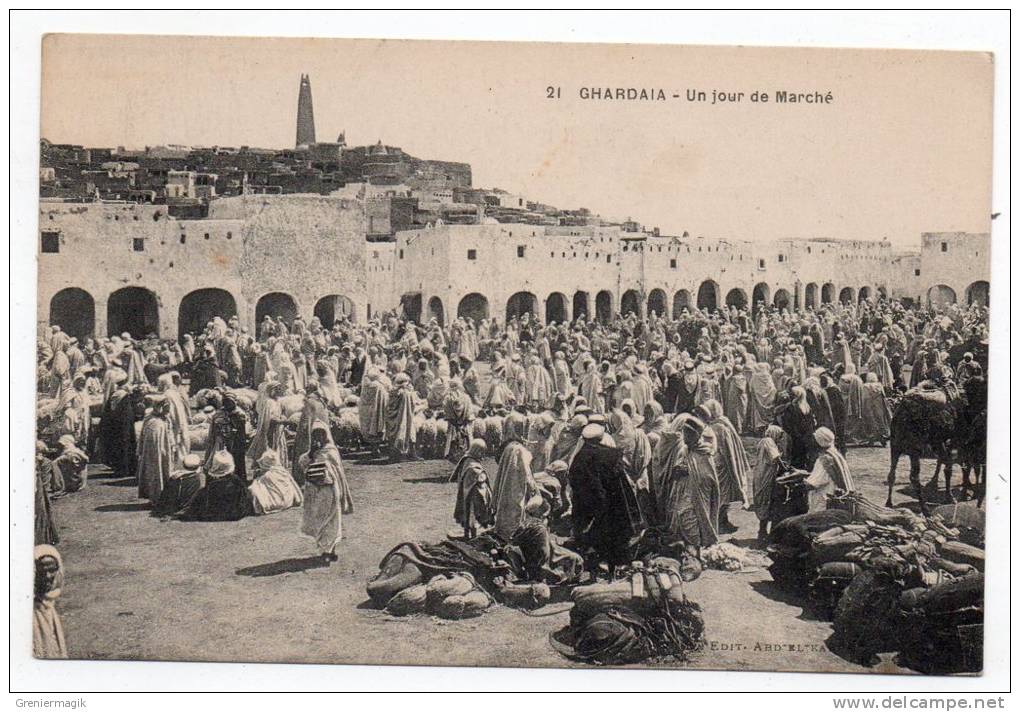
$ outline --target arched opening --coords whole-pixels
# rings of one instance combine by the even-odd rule
[[[550,323],[554,322],[560,324],[567,322],[566,299],[565,295],[558,293],[551,293],[546,300],[545,311],[545,319],[546,323]]]
[[[871,291],[870,287],[865,286],[859,289],[858,296],[858,302],[865,302],[869,300],[871,296]]]
[[[654,314],[658,316],[662,316],[666,315],[666,293],[661,289],[656,288],[651,291],[648,298],[647,307],[647,312],[649,315]]]
[[[458,304],[457,311],[458,318],[463,318],[472,320],[475,324],[489,317],[489,305],[486,297],[478,293],[469,293],[462,298]]]
[[[597,293],[596,298],[596,317],[599,322],[607,322],[612,319],[613,311],[613,303],[612,294],[608,291],[604,290]]]
[[[506,309],[506,317],[507,321],[513,318],[519,318],[526,314],[530,314],[533,318],[537,312],[537,300],[534,294],[527,292],[519,292],[512,295],[507,302]]]
[[[850,287],[846,287],[841,289],[839,295],[839,302],[842,304],[851,304],[854,298],[854,289]]]
[[[726,296],[725,303],[727,307],[734,307],[738,309],[744,309],[747,305],[747,298],[746,293],[743,289],[735,288],[729,291]]]
[[[217,288],[205,288],[190,292],[182,300],[179,307],[178,328],[178,335],[191,334],[200,334],[214,317],[219,317],[226,321],[238,314],[234,297],[225,290]]]
[[[752,294],[752,300],[755,310],[759,309],[768,305],[770,301],[770,289],[767,283],[761,282],[754,286]]]
[[[699,309],[711,311],[717,309],[718,303],[718,286],[713,280],[706,280],[699,287],[697,298],[697,305]]]
[[[640,315],[640,294],[635,290],[631,289],[626,291],[622,296],[621,303],[621,315],[626,316],[632,314]]]
[[[987,307],[989,304],[989,292],[990,286],[988,281],[981,280],[973,283],[967,287],[965,297],[968,305],[975,304]]]
[[[152,291],[139,287],[124,287],[110,295],[107,308],[107,316],[108,334],[112,336],[126,332],[136,339],[159,334],[159,314],[157,297]]]
[[[818,285],[812,282],[805,285],[804,294],[804,302],[806,307],[811,308],[816,308],[818,305]]]
[[[947,285],[942,284],[931,287],[928,291],[927,296],[929,305],[934,306],[939,306],[956,303],[957,297],[955,291]]]
[[[691,296],[689,291],[681,289],[674,294],[673,301],[673,307],[672,312],[673,318],[679,318],[685,309],[690,309],[691,303]]]
[[[95,325],[95,303],[93,298],[87,291],[77,288],[65,288],[54,295],[50,301],[49,314],[49,324],[61,327],[64,332],[79,339],[83,339],[94,335]]]
[[[343,295],[328,295],[318,300],[313,310],[313,314],[325,329],[331,329],[336,322],[345,318],[353,322],[355,318],[355,308],[353,300]]]
[[[401,312],[404,319],[415,322],[420,322],[422,311],[422,296],[419,291],[414,293],[407,293],[401,296],[400,300]]]
[[[821,289],[821,304],[829,304],[834,301],[835,293],[835,286],[831,283],[824,283]]]
[[[260,326],[267,315],[275,321],[281,317],[288,326],[292,325],[298,311],[295,300],[288,294],[280,292],[274,292],[265,295],[259,299],[256,305],[256,324]]]
[[[438,296],[434,296],[429,299],[428,306],[428,316],[429,320],[435,319],[441,328],[445,325],[444,309],[442,301]]]
[[[790,308],[791,297],[788,291],[782,288],[777,290],[776,291],[773,298],[773,303],[775,307],[781,310]]]
[[[583,318],[587,319],[589,315],[589,294],[585,291],[577,291],[573,297],[572,303],[573,309],[573,317],[575,320]]]

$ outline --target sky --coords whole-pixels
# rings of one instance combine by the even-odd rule
[[[922,231],[989,231],[992,142],[992,57],[982,53],[684,46],[86,35],[48,35],[43,42],[41,137],[60,143],[136,148],[164,144],[293,147],[300,74],[311,77],[317,138],[327,142],[344,130],[349,146],[385,142],[418,157],[471,163],[475,186],[500,188],[561,208],[587,207],[611,219],[633,218],[664,233],[755,240],[807,237],[888,240],[901,249],[918,248]],[[666,101],[581,99],[584,87],[664,90]],[[831,103],[776,103],[776,91],[832,93]],[[743,94],[738,102],[711,103],[712,90]],[[687,102],[687,90],[706,92],[706,102]],[[754,91],[769,95],[768,103],[750,101]],[[556,98],[547,98],[548,86],[560,89]]]

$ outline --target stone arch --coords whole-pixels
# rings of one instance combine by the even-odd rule
[[[469,293],[458,302],[457,313],[458,318],[471,319],[475,324],[489,317],[489,306],[488,299],[484,296],[478,293]]]
[[[865,302],[869,300],[871,296],[871,288],[867,286],[862,286],[858,292],[857,302]]]
[[[621,299],[621,307],[620,311],[621,315],[626,316],[632,313],[640,316],[640,307],[641,299],[637,290],[631,289],[624,292]]]
[[[404,319],[418,323],[421,321],[422,309],[422,295],[420,292],[404,293],[400,298],[401,313]]]
[[[966,288],[965,297],[967,305],[976,304],[983,306],[989,306],[990,286],[988,281],[980,280],[971,284]]]
[[[855,293],[853,287],[845,287],[839,291],[839,302],[842,304],[849,304],[853,302],[854,297]]]
[[[435,319],[439,325],[441,327],[445,326],[445,315],[443,301],[437,296],[432,296],[428,302],[428,316],[429,320]]]
[[[537,315],[537,298],[531,292],[522,291],[514,294],[508,299],[506,307],[506,320],[508,321],[515,317],[520,317],[526,314],[531,314],[533,318]]]
[[[726,307],[735,307],[738,309],[744,309],[747,305],[747,296],[745,291],[740,288],[732,288],[727,294],[725,300]]]
[[[759,282],[754,287],[752,293],[752,302],[755,309],[761,308],[763,305],[768,306],[770,299],[770,289],[767,283],[763,282]]]
[[[159,335],[159,302],[155,293],[145,288],[133,286],[122,288],[112,293],[107,301],[107,318],[108,334],[112,336],[126,332],[135,338],[144,338],[152,334]]]
[[[320,322],[325,329],[332,329],[335,322],[346,317],[350,321],[354,321],[356,313],[353,300],[344,295],[335,294],[325,296],[318,300],[314,307],[313,314]]]
[[[697,305],[699,309],[711,311],[717,309],[719,297],[719,288],[717,283],[712,280],[705,280],[699,287],[697,297]]]
[[[954,289],[944,284],[939,284],[930,288],[927,293],[927,300],[929,305],[934,306],[939,306],[949,304],[955,304],[957,301],[957,296]]]
[[[95,300],[89,292],[79,288],[69,287],[59,291],[51,298],[49,306],[49,324],[59,326],[66,333],[79,339],[83,339],[94,335],[95,329]]]
[[[236,301],[232,294],[226,290],[219,288],[202,288],[188,293],[181,301],[178,311],[178,335],[191,334],[199,334],[204,330],[209,321],[216,317],[221,317],[225,322],[237,314]]]
[[[262,296],[256,304],[256,321],[257,329],[261,329],[262,323],[267,315],[275,321],[278,317],[282,317],[284,321],[288,326],[292,324],[298,313],[297,303],[291,295],[281,292],[272,292]]]
[[[776,290],[773,299],[773,305],[779,309],[787,309],[792,307],[791,298],[791,294],[785,289],[781,288]]]
[[[567,313],[567,299],[562,293],[554,292],[547,297],[545,307],[545,319],[546,323],[555,322],[561,324],[568,322]]]
[[[818,301],[818,285],[813,282],[805,284],[804,293],[804,306],[810,308],[815,308],[819,306]]]
[[[607,322],[611,320],[613,315],[613,298],[612,293],[606,290],[602,290],[596,294],[596,318],[601,322]]]
[[[679,318],[682,314],[684,309],[690,309],[691,305],[691,295],[689,291],[684,289],[680,289],[674,294],[672,312],[673,318]]]
[[[585,291],[577,291],[573,297],[572,303],[573,307],[573,318],[576,320],[583,317],[587,318],[589,314],[589,293]]]
[[[647,304],[647,313],[650,314],[654,313],[659,316],[665,316],[667,313],[666,301],[667,299],[665,291],[656,287],[649,294]]]
[[[835,287],[832,282],[823,283],[821,290],[821,304],[828,304],[833,302],[835,297]]]

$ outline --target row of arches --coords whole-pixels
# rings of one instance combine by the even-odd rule
[[[147,288],[133,286],[121,288],[109,295],[106,308],[106,330],[108,335],[128,333],[134,338],[141,338],[160,333],[160,304],[156,293]],[[179,305],[177,327],[178,334],[201,332],[213,317],[218,316],[227,319],[238,315],[237,301],[229,291],[219,288],[203,288],[191,292],[184,296]],[[49,323],[60,326],[64,331],[79,338],[91,337],[96,331],[96,304],[91,294],[83,289],[72,287],[58,291],[50,300]],[[281,292],[272,292],[261,297],[256,304],[255,314],[256,324],[260,324],[267,316],[275,320],[280,316],[290,326],[299,313],[297,302],[291,295]],[[343,317],[354,318],[354,302],[344,295],[334,294],[321,298],[315,305],[313,313],[326,328],[331,328],[335,321]]]
[[[106,326],[108,335],[128,333],[137,338],[160,333],[160,313],[158,296],[151,290],[131,285],[113,292],[107,300]],[[589,291],[578,291],[572,297],[568,311],[568,297],[556,291],[545,300],[544,310],[540,313],[537,296],[530,292],[517,292],[507,301],[505,316],[507,320],[527,314],[552,322],[562,323],[582,316],[589,317],[592,306]],[[214,315],[226,318],[238,315],[236,300],[229,291],[219,288],[205,288],[190,292],[181,301],[178,311],[178,334],[198,333]],[[86,290],[72,287],[57,292],[50,301],[49,322],[80,338],[94,335],[96,323],[96,302]],[[688,290],[678,290],[670,301],[664,289],[656,288],[649,292],[646,303],[647,314],[665,315],[668,310],[674,318],[693,305],[710,310],[720,307],[720,287],[713,280],[701,284],[694,299]],[[256,324],[261,324],[267,315],[274,320],[281,317],[289,326],[299,314],[297,301],[285,292],[272,292],[261,297],[255,305]],[[354,302],[346,295],[332,294],[318,300],[312,312],[326,328],[331,328],[337,319],[355,317]],[[781,288],[772,293],[767,283],[759,283],[752,289],[751,304],[770,303],[778,308],[790,308],[796,304],[789,290]],[[490,316],[489,300],[481,293],[469,293],[458,302],[457,317],[467,317],[477,322]],[[813,307],[834,302],[835,285],[808,283],[804,289],[804,306]],[[927,290],[927,301],[931,306],[957,303],[956,290],[940,283]],[[606,289],[595,294],[594,317],[605,322],[613,316],[613,294]],[[988,305],[989,285],[988,281],[977,281],[966,287],[965,304]],[[401,308],[406,318],[421,322],[423,307],[421,294],[410,294],[401,298]],[[845,287],[838,292],[838,301],[845,304],[869,300],[873,293],[869,286],[859,288]],[[638,290],[630,289],[621,296],[620,311],[624,315],[641,312],[642,297]],[[727,292],[721,304],[727,307],[747,308],[749,302],[745,289],[735,288]],[[427,317],[445,325],[445,309],[441,299],[433,295],[426,303]],[[878,293],[885,297],[885,289],[879,288]]]
[[[967,305],[976,304],[983,306],[989,306],[989,298],[990,286],[988,281],[980,280],[970,284],[965,290],[964,298]],[[957,295],[954,289],[944,284],[937,284],[928,289],[926,298],[929,305],[938,306],[957,303]]]

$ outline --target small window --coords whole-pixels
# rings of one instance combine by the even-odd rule
[[[809,245],[807,248],[807,253],[810,254],[811,254],[811,248]]]
[[[607,255],[606,257],[606,261],[607,263],[611,263],[611,255]]]
[[[675,258],[671,258],[673,259],[670,259],[670,268],[672,269],[676,269],[677,267],[677,261]]]
[[[145,242],[144,238],[133,238],[133,251],[140,252],[144,251]]]
[[[59,253],[60,241],[59,236],[59,232],[45,231],[41,235],[41,251],[44,253]]]
[[[208,240],[210,239],[210,235],[207,231],[207,233],[204,233],[204,239]]]
[[[946,242],[942,242],[941,245],[941,252],[945,253],[946,252],[948,251],[948,243]]]
[[[401,249],[399,251],[399,259],[404,259],[404,251],[405,250]]]
[[[763,259],[759,259],[758,262],[758,268],[761,269],[765,269],[765,260]]]
[[[470,260],[476,260],[477,258],[477,250],[473,249],[469,249],[468,251],[467,249],[467,259]]]
[[[185,234],[181,234],[179,240],[181,245],[186,244],[186,236]]]
[[[914,275],[918,277],[921,275],[921,270],[919,269],[915,269],[914,271]]]
[[[785,257],[783,254],[779,254],[778,257],[778,262],[782,263],[783,262],[785,261]]]
[[[517,246],[517,257],[522,259],[525,255],[525,246],[521,245]]]

